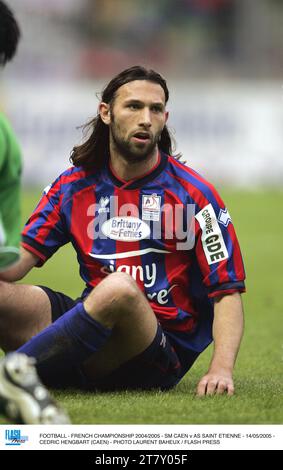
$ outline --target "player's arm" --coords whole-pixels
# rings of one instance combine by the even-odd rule
[[[0,280],[10,282],[14,282],[19,280],[23,278],[39,261],[39,257],[22,247],[21,248],[20,260],[14,265],[10,268],[0,273]]]
[[[240,293],[236,293],[224,295],[215,299],[214,308],[213,336],[214,340],[214,350],[212,359],[207,373],[200,381],[197,388],[197,394],[201,396],[215,394],[213,393],[221,394],[227,391],[228,395],[234,394],[234,386],[232,374],[243,332],[243,327],[244,323],[242,302]]]

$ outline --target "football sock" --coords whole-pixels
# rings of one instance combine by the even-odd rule
[[[42,380],[47,384],[52,385],[53,384],[60,386],[60,378],[64,383],[64,378],[69,377],[75,366],[80,364],[103,346],[111,334],[112,330],[105,327],[100,323],[95,320],[85,311],[83,303],[78,303],[53,323],[31,339],[17,350],[37,359],[37,370]]]

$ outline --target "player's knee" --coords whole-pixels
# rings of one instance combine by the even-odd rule
[[[141,293],[136,283],[131,276],[125,273],[115,272],[108,276],[92,291],[87,299],[87,303],[88,311],[90,312],[97,309],[97,302],[99,301],[104,307],[105,314],[111,314],[118,310],[122,311],[126,311],[134,305],[138,297]]]
[[[133,278],[129,275],[125,273],[121,272],[115,272],[108,276],[107,280],[111,291],[115,297],[119,302],[130,302],[135,300],[138,295],[140,295],[140,291],[136,283]]]

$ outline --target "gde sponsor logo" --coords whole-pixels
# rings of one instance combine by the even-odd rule
[[[202,243],[204,251],[208,264],[213,264],[222,260],[228,258],[228,252],[223,238],[222,233],[217,220],[215,212],[211,204],[209,204],[202,209],[196,216],[202,230]]]

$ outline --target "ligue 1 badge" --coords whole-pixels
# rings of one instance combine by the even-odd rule
[[[142,198],[142,219],[144,220],[159,221],[160,219],[160,214],[161,196],[157,196],[157,194],[153,193],[155,194],[147,195],[143,195]]]

